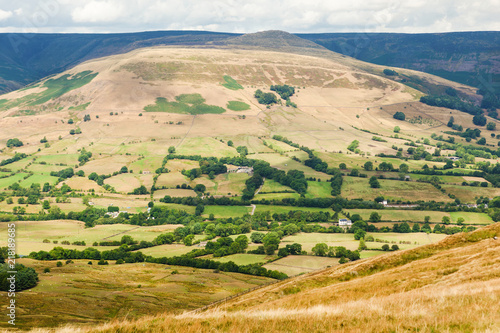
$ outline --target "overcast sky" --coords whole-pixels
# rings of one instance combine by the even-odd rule
[[[249,1],[235,0],[35,0],[0,0],[0,32],[129,32],[159,30],[201,30],[244,33],[276,29],[296,33],[340,32],[435,32],[500,30],[500,0],[408,0],[402,1],[380,0],[256,0]]]

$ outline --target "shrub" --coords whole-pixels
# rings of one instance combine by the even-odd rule
[[[64,264],[60,261],[59,260],[56,264],[57,267],[62,267],[63,265]]]

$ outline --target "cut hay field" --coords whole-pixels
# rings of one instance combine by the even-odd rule
[[[156,185],[158,187],[162,187],[164,186],[168,188],[175,188],[177,184],[178,185],[181,185],[185,183],[189,183],[189,179],[183,175],[179,172],[171,172],[166,174],[162,174],[158,177]],[[167,167],[168,169],[168,164]]]
[[[196,197],[197,195],[195,191],[194,190],[186,189],[167,189],[165,190],[159,190],[154,192],[154,198],[162,198],[168,195],[168,196],[175,197]]]
[[[144,186],[149,190],[153,184],[153,174],[146,174],[124,173],[126,174],[121,174],[105,179],[104,183],[114,187],[117,192],[128,193],[132,192],[137,187]]]
[[[396,210],[388,209],[380,210],[358,209],[349,209],[344,212],[349,212],[351,215],[358,214],[366,221],[368,221],[371,213],[376,212],[380,215],[382,221],[407,222],[418,222],[423,223],[426,216],[430,216],[430,223],[442,223],[442,218],[445,216],[450,217],[452,223],[456,223],[457,219],[461,217],[465,219],[464,224],[474,224],[485,225],[490,224],[493,222],[489,216],[485,213],[463,212],[451,212],[425,211],[403,210]]]
[[[120,171],[121,168],[128,165],[137,159],[133,156],[121,155],[111,155],[109,156],[104,156],[93,159],[88,162],[83,166],[79,168],[84,171],[87,176],[93,172],[95,172],[98,174],[112,174],[113,172]]]
[[[382,187],[378,188],[371,188],[367,178],[348,177],[344,177],[342,188],[342,196],[351,199],[361,198],[368,200],[372,200],[378,196],[382,196],[386,199],[392,200],[415,201],[420,200],[429,201],[433,200],[439,202],[448,202],[453,201],[449,197],[442,193],[430,184],[406,181],[386,180],[382,179],[378,181]]]
[[[218,157],[235,157],[239,155],[234,148],[227,146],[227,144],[221,142],[210,137],[189,137],[184,140],[181,145],[176,148],[176,153],[182,155],[200,155],[203,157],[209,157],[213,156]]]
[[[43,262],[20,258],[19,262],[35,268],[39,275],[40,280],[37,286],[19,294],[21,300],[17,308],[23,315],[16,318],[16,326],[23,329],[38,327],[47,327],[70,323],[75,324],[104,322],[110,319],[137,318],[141,316],[162,313],[181,313],[186,310],[191,310],[247,289],[272,281],[272,279],[234,273],[215,273],[210,270],[145,263],[115,265],[113,261],[107,266],[98,266],[95,260],[91,266],[87,264],[88,260],[76,260],[72,263],[57,267],[55,262]],[[47,267],[51,269],[50,273],[41,272]],[[0,327],[6,328],[7,323],[3,322]]]
[[[299,274],[312,272],[317,270],[338,265],[339,258],[319,257],[315,256],[297,255],[291,255],[275,261],[262,266],[268,269],[281,271],[289,276],[294,276]]]
[[[487,187],[488,188],[480,187],[460,186],[456,185],[442,185],[442,188],[448,193],[455,195],[461,202],[466,203],[475,203],[477,198],[481,197],[481,196],[485,197],[492,198],[496,196],[500,196],[500,188],[497,188]]]
[[[160,257],[170,257],[179,256],[187,253],[195,249],[201,249],[195,245],[193,246],[186,246],[182,244],[164,244],[157,246],[139,250],[138,252],[142,252],[143,254],[148,255],[159,258]]]

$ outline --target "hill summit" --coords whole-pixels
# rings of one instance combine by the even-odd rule
[[[307,48],[321,50],[326,50],[325,48],[313,42],[296,36],[287,32],[278,30],[270,30],[255,33],[251,33],[240,36],[230,38],[217,42],[219,45],[236,46],[245,46],[266,48],[273,49],[300,48]]]

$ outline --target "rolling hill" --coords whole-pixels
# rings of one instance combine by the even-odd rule
[[[160,315],[129,322],[118,321],[96,327],[70,328],[75,332],[158,332],[164,331],[201,332],[223,331],[238,332],[302,332],[306,331],[323,332],[374,332],[405,331],[434,332],[438,331],[455,332],[498,332],[500,319],[497,306],[500,295],[500,239],[500,224],[495,224],[469,234],[454,235],[438,243],[339,266],[293,278],[261,288],[198,312],[189,312],[179,315]],[[59,332],[67,332],[66,327]]]
[[[1,127],[6,129],[1,134],[0,140],[4,142],[17,135],[33,147],[45,135],[50,141],[64,135],[68,139],[69,127],[64,123],[71,119],[76,120],[83,133],[80,137],[82,144],[102,137],[155,139],[177,144],[185,137],[229,135],[242,135],[250,132],[260,135],[275,133],[303,133],[305,142],[313,147],[329,150],[341,150],[351,141],[348,134],[358,132],[351,125],[355,123],[369,130],[385,129],[389,134],[399,122],[382,105],[398,105],[402,109],[408,107],[402,104],[414,102],[423,94],[382,73],[384,68],[341,56],[310,42],[284,32],[267,32],[236,37],[209,47],[165,47],[143,48],[126,53],[87,61],[69,70],[47,78],[20,90],[0,96]],[[272,84],[286,84],[297,87],[297,94],[291,98],[298,108],[274,106],[269,109],[257,102],[253,95],[258,88],[267,92]],[[453,87],[464,94],[474,94],[474,89],[426,74],[400,69],[401,74],[439,88]],[[233,111],[228,108],[229,102],[248,104],[248,111]],[[198,96],[199,106],[178,101],[182,97]],[[437,113],[431,117],[438,122],[445,123],[450,115]],[[418,125],[404,124],[404,129],[418,132],[423,129]],[[413,111],[417,115],[434,112],[419,106]],[[322,133],[321,138],[310,137],[307,131]],[[468,115],[456,113],[457,119],[469,119]],[[227,85],[226,79],[237,85],[235,89]],[[376,144],[377,152],[388,149]],[[81,121],[87,113],[90,121]]]
[[[23,260],[42,274],[40,285],[25,293],[31,301],[19,308],[28,316],[39,317],[39,326],[55,326],[76,320],[83,325],[100,324],[109,318],[116,320],[103,326],[60,328],[69,331],[123,332],[148,331],[353,331],[496,331],[499,320],[495,305],[498,301],[499,226],[498,191],[499,121],[486,116],[478,126],[473,114],[419,102],[425,91],[479,99],[473,87],[414,70],[371,64],[331,51],[321,45],[278,30],[245,35],[175,34],[164,38],[173,45],[156,45],[158,35],[152,33],[147,43],[132,36],[118,48],[110,39],[108,47],[95,46],[67,61],[60,71],[0,97],[0,218],[4,221],[22,220],[20,254],[33,254]],[[213,250],[198,244],[217,238],[229,244],[250,242],[252,230],[271,234],[283,248],[265,248],[258,242]],[[248,288],[315,269],[321,270],[277,282],[200,311],[178,314]],[[336,226],[339,218],[357,216],[367,239],[365,249],[352,228],[348,233]],[[349,259],[317,256],[313,247],[323,242],[329,246],[344,246]],[[49,302],[66,299],[92,314],[81,316],[58,305],[58,315],[51,318]],[[283,256],[274,253],[295,242],[302,247],[297,253]],[[146,312],[161,313],[164,297],[170,297],[164,314],[141,318]],[[91,245],[102,251],[72,252]],[[125,232],[140,244],[120,240]],[[99,304],[90,290],[98,290],[103,299]],[[394,252],[386,253],[382,245],[394,244]],[[75,263],[55,264],[55,260],[75,259]],[[133,282],[127,278],[127,268],[133,267]],[[125,297],[128,303],[124,310],[116,310]],[[106,258],[112,265],[93,265]],[[176,296],[164,290],[169,287],[176,289]],[[25,318],[22,328],[33,328]],[[108,284],[107,273],[117,277]],[[126,322],[124,318],[137,318],[137,322]],[[383,206],[385,200],[396,206]]]

